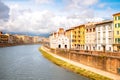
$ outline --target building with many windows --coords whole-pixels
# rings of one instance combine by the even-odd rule
[[[74,48],[73,41],[73,35],[74,29],[72,27],[71,29],[67,29],[65,32],[65,36],[69,39],[69,43],[71,44],[69,44],[71,49]]]
[[[49,36],[50,42],[50,47],[56,49],[57,48],[66,49],[70,49],[70,46],[68,37],[65,36],[65,32],[63,28],[59,28],[58,32],[55,32]]]
[[[113,51],[113,21],[102,21],[104,22],[97,23],[96,26],[96,42],[97,46],[96,44],[97,48],[97,51]]]
[[[84,50],[85,40],[85,25],[81,25],[74,27],[73,33],[72,37],[73,35],[73,40],[72,40],[74,48],[77,49]]]
[[[9,39],[9,36],[6,34],[1,34],[0,37],[0,43],[8,43]]]
[[[95,24],[97,23],[90,22],[86,24],[85,25],[85,50],[89,50],[92,51],[96,49],[96,35],[95,37],[96,33],[95,30],[96,32],[95,28],[96,30]]]
[[[113,18],[114,30],[114,42],[113,47],[114,45],[114,51],[120,51],[120,13],[115,13],[117,14],[113,14]]]

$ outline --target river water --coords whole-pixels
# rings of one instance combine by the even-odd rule
[[[89,79],[74,73],[60,67],[52,63],[46,59],[42,56],[38,49],[41,46],[39,45],[23,45],[21,46],[16,46],[10,47],[0,48],[0,80],[89,80]]]

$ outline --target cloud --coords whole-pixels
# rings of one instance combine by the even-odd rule
[[[16,4],[13,7],[13,5],[9,8],[11,8],[10,11],[10,18],[8,22],[7,23],[3,23],[4,25],[4,27],[1,26],[0,28],[5,31],[12,32],[30,33],[39,34],[44,34],[48,33],[48,34],[52,32],[57,30],[60,27],[62,27],[66,29],[71,27],[74,26],[81,24],[81,19],[75,18],[68,18],[68,16],[63,16],[55,15],[54,12],[52,12],[48,10],[38,11],[34,11],[27,9],[24,10],[20,5]]]
[[[4,19],[5,20],[9,18],[9,7],[7,6],[0,0],[0,19]]]
[[[67,7],[71,9],[71,8],[74,9],[82,9],[83,7],[83,9],[93,5],[97,3],[99,1],[97,0],[89,0],[91,1],[85,0],[64,0],[65,3],[67,3]]]
[[[41,4],[48,4],[53,2],[53,0],[35,0],[36,3]]]
[[[52,32],[57,30],[58,28],[62,27],[66,29],[85,23],[89,21],[98,21],[103,20],[103,17],[107,16],[107,17],[111,16],[111,13],[115,12],[110,8],[108,8],[104,10],[96,10],[93,8],[90,7],[94,5],[99,1],[97,0],[90,0],[92,1],[84,0],[62,0],[64,4],[63,3],[62,10],[56,10],[59,7],[61,7],[61,5],[53,5],[55,10],[51,9],[51,7],[49,8],[44,8],[42,11],[41,6],[42,5],[35,5],[34,3],[32,7],[22,6],[22,4],[9,4],[10,10],[9,14],[10,16],[9,21],[7,22],[3,22],[1,21],[2,24],[0,24],[0,29],[5,31],[12,32],[26,33],[43,34],[48,34]],[[37,2],[35,3],[43,4],[47,4],[47,7],[52,6],[49,4],[48,6],[48,3],[52,3],[56,0],[33,0]],[[102,3],[99,7],[104,7],[104,5]],[[35,8],[35,10],[33,6],[37,6]],[[109,15],[107,14],[108,15],[105,14],[109,12]],[[97,6],[98,8],[98,4]]]

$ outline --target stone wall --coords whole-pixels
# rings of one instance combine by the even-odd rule
[[[102,53],[98,52],[100,53],[95,52],[94,54],[94,52],[90,53],[92,52],[87,53],[83,51],[82,50],[82,54],[80,51],[71,51],[65,50],[55,49],[57,50],[52,49],[51,51],[55,54],[57,54],[58,55],[69,59],[80,63],[86,65],[97,68],[103,70],[116,74],[119,74],[120,76],[120,70],[118,72],[118,67],[120,69],[120,57],[115,55],[116,56],[113,56],[113,52],[112,54],[111,52],[109,56],[105,54],[109,54],[110,53],[103,54],[103,51]]]

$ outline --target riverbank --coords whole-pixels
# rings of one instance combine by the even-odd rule
[[[40,50],[44,57],[45,57],[57,65],[67,69],[76,73],[87,77],[93,80],[111,80],[115,78],[111,78],[111,79],[104,76],[91,71],[88,69],[83,68],[85,67],[81,67],[79,66],[74,64],[75,62],[68,60],[64,58],[51,53],[47,48],[43,47],[41,47]],[[115,79],[118,80],[120,79]]]
[[[15,43],[17,44],[13,43],[0,43],[0,48],[5,47],[15,46],[22,45],[27,45],[36,44],[40,44],[38,43]]]

